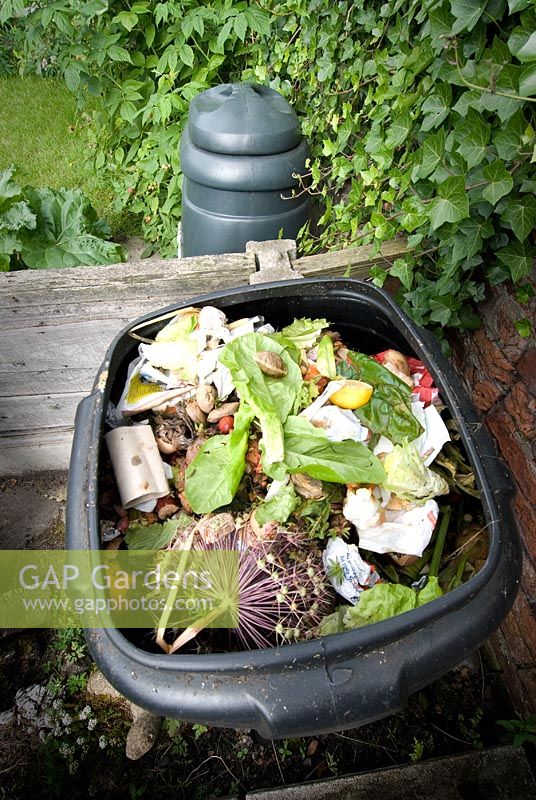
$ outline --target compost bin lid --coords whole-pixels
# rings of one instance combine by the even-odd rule
[[[247,83],[221,85],[202,92],[189,104],[188,131],[191,141],[198,147],[211,152],[236,155],[262,155],[286,152],[297,146],[301,139],[298,118],[289,104],[280,94],[266,86]]]

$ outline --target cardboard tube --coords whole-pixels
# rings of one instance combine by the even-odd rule
[[[122,504],[125,509],[131,508],[145,502],[166,496],[170,492],[162,461],[152,429],[148,424],[118,427],[108,432],[105,436]]]

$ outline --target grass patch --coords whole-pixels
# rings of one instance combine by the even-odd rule
[[[35,187],[68,188],[79,188],[88,196],[98,213],[109,222],[113,238],[121,240],[129,236],[141,234],[141,223],[135,216],[127,212],[113,212],[113,191],[105,176],[96,173],[88,162],[87,118],[77,110],[74,98],[60,80],[35,76],[9,76],[0,78],[0,171],[14,163],[17,169],[17,180],[22,185],[28,184]]]

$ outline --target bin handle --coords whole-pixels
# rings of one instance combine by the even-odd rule
[[[69,470],[66,515],[66,547],[70,550],[84,550],[90,548],[89,525],[89,502],[90,488],[89,483],[92,472],[92,464],[98,452],[99,445],[98,436],[95,436],[94,431],[98,403],[102,395],[101,391],[95,391],[80,402],[77,408],[75,419],[75,429],[72,446]]]

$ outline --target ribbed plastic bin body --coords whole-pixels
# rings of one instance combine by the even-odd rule
[[[282,282],[198,297],[169,309],[210,304],[222,308],[230,320],[260,314],[277,327],[285,325],[297,317],[326,317],[350,346],[371,354],[392,346],[425,361],[457,426],[480,488],[489,539],[489,557],[480,572],[460,587],[419,608],[368,627],[305,642],[270,649],[203,655],[175,654],[171,656],[143,650],[117,629],[87,631],[87,639],[93,658],[115,687],[139,705],[165,716],[206,725],[253,728],[270,738],[312,735],[349,728],[376,720],[402,708],[409,694],[440,677],[474,651],[498,627],[512,605],[520,579],[521,561],[519,538],[511,508],[512,492],[509,476],[478,419],[454,371],[444,357],[436,340],[411,322],[384,292],[359,280],[333,279]],[[69,549],[99,549],[98,475],[105,415],[109,397],[116,398],[123,385],[127,365],[136,354],[137,344],[124,330],[112,343],[91,394],[78,407],[70,472],[67,511],[67,539]],[[152,338],[165,322],[152,323],[143,332]],[[161,312],[144,317],[149,323]]]
[[[309,217],[309,195],[305,192],[300,193],[298,175],[304,174],[308,148],[301,135],[297,116],[287,102],[276,92],[266,87],[252,84],[227,84],[207,90],[193,100],[190,107],[187,127],[181,139],[181,168],[183,173],[182,202],[182,256],[192,256],[244,251],[247,241],[277,239],[281,232],[285,238],[295,238]]]

